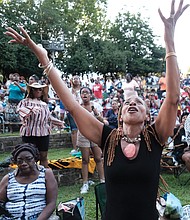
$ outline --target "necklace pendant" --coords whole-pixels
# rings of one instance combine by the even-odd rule
[[[124,150],[123,148],[122,150],[125,156],[129,159],[133,158],[135,156],[136,152],[136,148],[135,144],[131,143],[129,144],[125,147],[124,146]]]

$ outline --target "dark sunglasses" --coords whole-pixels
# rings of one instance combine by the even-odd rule
[[[23,164],[24,161],[27,163],[31,162],[34,158],[35,157],[27,157],[25,158],[18,158],[16,161],[17,164],[19,165]]]
[[[33,91],[38,91],[36,90],[43,91],[43,89],[41,88],[32,88]]]

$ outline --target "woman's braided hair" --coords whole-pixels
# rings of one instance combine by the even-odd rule
[[[12,158],[13,162],[16,162],[17,160],[18,154],[23,151],[28,151],[33,155],[36,162],[39,161],[40,157],[39,151],[37,147],[34,144],[30,143],[23,143],[25,144],[20,144],[16,145],[14,149],[11,154],[12,154]]]
[[[119,143],[123,135],[123,132],[121,115],[122,105],[119,110],[118,117],[118,128],[113,129],[109,135],[108,136],[105,143],[104,148],[105,150],[108,143],[107,154],[108,155],[107,162],[107,166],[111,166],[112,161],[113,162],[115,155],[115,148]],[[151,151],[151,145],[150,134],[152,134],[156,139],[160,144],[160,142],[154,130],[151,125],[146,125],[143,130],[142,132],[144,137],[144,139],[146,143],[148,151]]]

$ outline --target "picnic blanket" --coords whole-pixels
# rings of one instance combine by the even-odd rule
[[[50,168],[55,169],[72,168],[76,168],[81,169],[82,167],[82,158],[73,157],[69,157],[67,158],[55,160],[49,160],[49,163],[48,164]],[[94,158],[90,158],[88,166],[88,169],[90,173],[94,173],[95,168],[96,166],[96,162],[95,164]]]

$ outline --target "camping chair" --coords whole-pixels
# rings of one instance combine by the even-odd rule
[[[106,197],[105,183],[100,183],[98,184],[94,187],[95,191],[96,205],[96,220],[100,219],[98,218],[99,216],[99,211],[97,210],[101,210],[100,211],[101,218],[102,220],[105,214],[105,211]]]
[[[187,170],[185,164],[181,164],[178,168],[179,169],[176,169],[174,173],[174,177],[176,177],[179,181],[180,184],[184,186],[190,181],[190,176],[188,176],[184,181],[184,178],[182,178],[182,174],[188,173],[187,172]]]
[[[185,174],[185,173],[187,173],[186,165],[183,163],[184,162],[180,160],[182,159],[177,159],[177,158],[175,154],[175,153],[173,154],[174,158],[176,157],[177,162],[178,160],[178,165],[176,169],[174,171],[174,175],[179,181],[181,185],[186,185],[190,180],[190,176],[189,174],[187,178]],[[175,149],[181,146],[180,143],[179,145],[175,145],[174,148]],[[182,176],[182,175],[183,173],[185,177],[184,179]]]
[[[177,145],[178,146],[174,146],[171,148],[165,148],[163,151],[161,158],[161,168],[164,170],[168,170],[172,172],[173,172],[174,177],[178,180],[181,185],[186,185],[190,180],[190,176],[185,180],[181,180],[185,178],[181,178],[184,173],[186,172],[186,168],[185,164],[181,163],[175,159],[175,155],[173,153],[175,147],[180,147],[180,144],[179,146]]]

